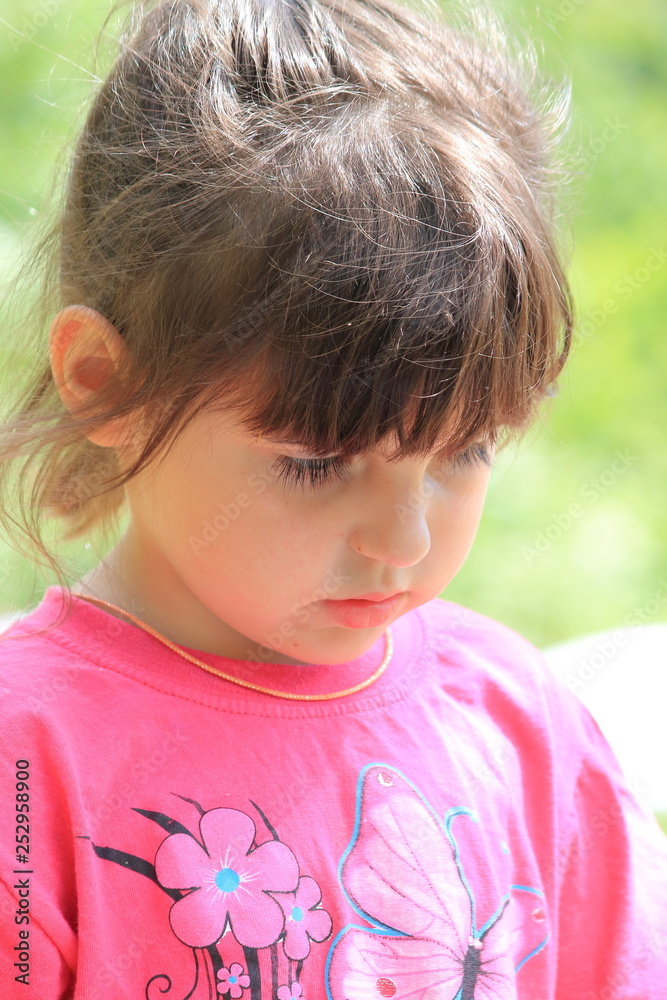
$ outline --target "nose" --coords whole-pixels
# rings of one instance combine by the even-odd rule
[[[421,561],[431,549],[431,538],[426,515],[428,498],[430,493],[422,472],[398,467],[407,463],[400,463],[393,467],[386,467],[376,474],[377,481],[373,489],[367,481],[363,490],[363,504],[353,499],[357,512],[354,528],[349,537],[351,547],[358,553],[400,568],[413,566]]]

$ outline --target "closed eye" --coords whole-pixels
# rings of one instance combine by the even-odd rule
[[[277,479],[283,479],[288,485],[295,485],[303,488],[307,484],[313,488],[333,477],[344,480],[348,477],[350,462],[337,456],[325,458],[301,459],[281,455],[272,467],[277,473]],[[481,463],[493,468],[493,462],[490,452],[484,445],[475,444],[456,455],[447,459],[454,467],[473,467]]]

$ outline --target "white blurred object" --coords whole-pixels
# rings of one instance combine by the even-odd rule
[[[635,795],[655,812],[667,813],[667,623],[654,623],[596,633],[547,647],[543,652],[555,674],[563,684],[575,693],[591,712],[614,751]]]
[[[18,611],[14,613],[2,615],[0,617],[0,633],[4,632],[13,622],[28,612],[23,611]]]

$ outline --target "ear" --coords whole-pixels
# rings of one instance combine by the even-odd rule
[[[119,387],[123,384],[119,377],[123,371],[127,356],[127,346],[115,327],[100,313],[87,306],[73,305],[65,308],[53,319],[49,333],[50,360],[55,383],[63,404],[73,415],[80,409],[91,404],[110,381],[118,380]],[[129,442],[130,416],[107,423],[86,434],[90,441],[105,447],[120,447]]]

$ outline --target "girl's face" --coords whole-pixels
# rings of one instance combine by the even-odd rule
[[[483,458],[483,443],[456,460],[435,449],[430,457],[388,461],[389,447],[342,462],[331,458],[315,460],[298,445],[254,437],[232,416],[204,410],[182,432],[169,452],[125,486],[131,515],[128,530],[106,561],[123,583],[126,607],[148,621],[174,641],[193,648],[239,659],[289,663],[333,664],[355,659],[372,646],[392,621],[441,593],[455,576],[470,550],[480,520],[491,467]],[[369,596],[377,600],[400,595],[382,608],[372,603],[335,604]],[[101,563],[88,577],[100,584]]]

